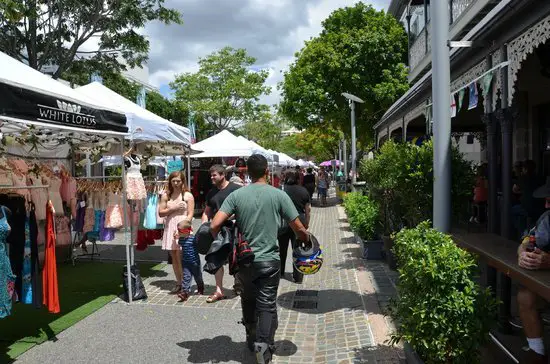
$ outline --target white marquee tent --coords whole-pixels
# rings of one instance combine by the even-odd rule
[[[246,157],[255,153],[255,149],[251,144],[243,142],[243,140],[226,130],[224,130],[198,143],[193,144],[193,149],[198,150],[202,150],[203,152],[192,156],[194,158],[203,158],[226,157]]]
[[[184,145],[190,145],[191,138],[189,129],[165,119],[143,108],[96,81],[76,89],[77,92],[103,105],[108,105],[112,108],[124,113],[127,118],[127,125],[132,139],[136,142],[165,142]]]

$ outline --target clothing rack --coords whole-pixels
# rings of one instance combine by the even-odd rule
[[[51,186],[47,185],[43,185],[19,186],[12,186],[2,185],[1,184],[0,189],[35,189],[44,188],[48,188]]]
[[[122,179],[122,176],[94,176],[90,177],[73,177],[78,180],[81,179]]]

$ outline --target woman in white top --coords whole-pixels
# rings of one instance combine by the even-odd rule
[[[162,249],[170,251],[174,271],[176,279],[176,285],[169,293],[176,294],[180,292],[182,288],[183,271],[182,266],[181,251],[178,242],[178,231],[177,226],[180,221],[187,220],[191,223],[193,218],[194,208],[194,197],[189,191],[185,179],[185,175],[180,172],[172,172],[168,179],[168,192],[162,196],[159,208],[159,215],[166,218],[162,244]]]

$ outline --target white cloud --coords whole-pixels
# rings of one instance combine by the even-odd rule
[[[158,87],[173,80],[176,74],[198,71],[197,60],[227,45],[237,48],[246,48],[249,54],[257,58],[258,67],[271,70],[266,84],[272,88],[272,95],[262,97],[262,102],[269,104],[277,104],[280,97],[276,86],[283,78],[283,73],[294,59],[294,54],[303,47],[304,41],[319,34],[322,21],[329,16],[331,12],[341,7],[352,6],[359,1],[353,0],[230,0],[167,0],[167,6],[179,9],[183,14],[184,26],[165,26],[155,22],[146,28],[145,32],[149,38],[151,45],[149,68],[151,73],[149,82]],[[369,2],[378,9],[388,8],[390,0],[377,0]]]

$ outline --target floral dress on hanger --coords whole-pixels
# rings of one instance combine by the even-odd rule
[[[143,178],[140,168],[140,161],[139,157],[130,155],[125,159],[131,164],[126,173],[126,194],[128,200],[138,200],[145,199],[147,195]]]

